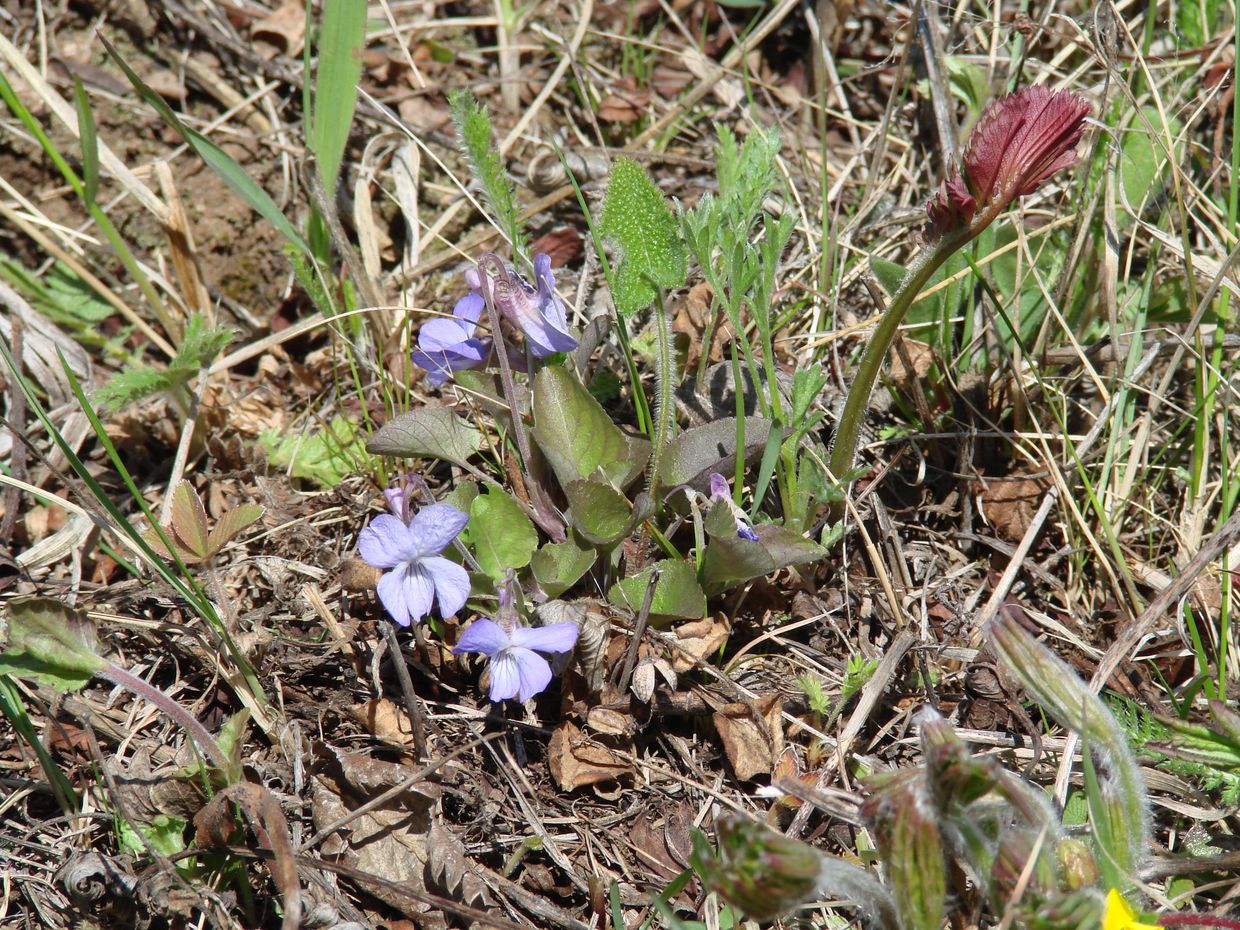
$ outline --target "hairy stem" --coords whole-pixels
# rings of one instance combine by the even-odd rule
[[[675,406],[673,393],[675,384],[672,342],[671,320],[666,307],[665,295],[661,287],[653,310],[654,318],[656,358],[655,373],[656,388],[651,438],[652,448],[648,474],[648,486],[652,496],[656,495],[663,450],[671,439],[674,428]]]
[[[910,267],[868,342],[846,400],[832,445],[829,465],[833,476],[839,481],[854,465],[861,427],[877,377],[900,325],[925,284],[949,257],[972,238],[974,232],[966,228],[948,234],[921,253]],[[974,226],[980,232],[981,223]]]
[[[188,732],[211,763],[221,769],[227,770],[232,764],[214,737],[201,722],[177,702],[160,690],[132,673],[110,663],[106,663],[95,673],[101,677],[151,703],[160,709]]]

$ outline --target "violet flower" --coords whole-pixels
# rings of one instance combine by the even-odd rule
[[[734,501],[724,476],[718,473],[711,473],[709,477],[710,485],[710,500],[715,501],[723,501],[734,519],[738,538],[758,542],[759,538],[752,526],[747,516]]]
[[[464,275],[471,290],[455,304],[451,318],[437,317],[424,323],[418,334],[418,349],[411,354],[413,362],[428,371],[428,381],[433,385],[443,384],[453,371],[477,367],[485,362],[490,353],[492,341],[490,337],[478,337],[474,335],[478,321],[485,307],[485,301],[481,291],[482,283],[481,276],[476,268],[469,268]]]
[[[451,616],[462,609],[470,592],[470,579],[463,567],[439,555],[463,529],[469,516],[451,505],[433,504],[423,508],[406,521],[402,512],[407,506],[403,492],[396,491],[385,494],[394,513],[377,516],[359,535],[358,550],[363,560],[374,567],[386,570],[376,586],[381,602],[395,621],[403,627],[418,622],[429,613],[437,598],[441,616]]]
[[[549,662],[538,653],[566,653],[574,648],[579,630],[575,623],[561,623],[537,628],[515,627],[510,632],[489,618],[478,618],[463,632],[453,654],[474,652],[488,656],[490,676],[489,699],[495,703],[516,697],[523,702],[544,690],[553,678]]]
[[[569,330],[565,305],[556,292],[550,257],[545,252],[534,255],[535,287],[502,262],[499,257],[491,253],[482,257],[478,266],[485,269],[497,310],[523,333],[532,354],[537,358],[545,358],[556,353],[572,351],[579,343]]]
[[[1040,184],[1056,172],[1073,164],[1090,107],[1084,99],[1069,91],[1035,85],[991,101],[970,134],[960,168],[953,168],[927,206],[932,237],[939,237],[957,228],[970,227],[974,235],[987,225],[1017,197],[1033,192]]]

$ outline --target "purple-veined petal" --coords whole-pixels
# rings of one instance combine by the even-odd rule
[[[416,542],[418,556],[423,557],[440,553],[460,532],[468,521],[469,515],[448,504],[433,504],[419,510],[409,522],[409,536]]]
[[[414,556],[417,550],[416,544],[405,524],[392,514],[383,514],[374,518],[368,526],[361,531],[358,540],[358,551],[363,560],[375,568],[390,569]]]
[[[383,493],[393,517],[394,516],[403,523],[406,521],[407,515],[405,504],[407,496],[407,488],[404,487],[386,489]]]
[[[522,686],[521,669],[517,659],[509,649],[501,651],[493,657],[489,664],[490,682],[488,693],[489,699],[495,703],[515,697]]]
[[[484,617],[478,617],[460,635],[457,646],[451,651],[455,654],[472,652],[493,656],[510,645],[509,637],[500,625],[492,620]]]
[[[570,652],[574,647],[578,637],[579,629],[575,623],[562,623],[541,627],[522,627],[514,630],[511,639],[513,645],[524,649],[552,653]]]
[[[714,500],[722,500],[730,495],[729,489],[726,480],[722,474],[713,471],[709,476],[710,497]]]
[[[514,647],[505,651],[504,656],[510,656],[517,667],[520,685],[518,695],[520,701],[524,702],[546,689],[552,678],[552,673],[549,663],[537,653],[525,648]]]
[[[405,601],[412,620],[416,623],[431,613],[435,591],[433,579],[420,562],[411,562],[396,569],[392,574],[403,570],[402,584]]]
[[[471,586],[467,571],[462,566],[440,556],[423,557],[419,562],[419,567],[431,577],[433,583],[441,616],[446,617],[456,614],[463,608],[469,595]]]

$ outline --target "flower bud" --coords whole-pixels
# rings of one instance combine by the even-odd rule
[[[712,850],[702,833],[694,833],[690,862],[706,887],[715,892],[729,904],[758,920],[770,920],[790,912],[814,895],[818,887],[822,870],[822,854],[806,843],[779,834],[757,823],[741,818],[727,818],[717,822],[718,851]]]

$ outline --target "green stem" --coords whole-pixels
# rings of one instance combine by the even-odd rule
[[[989,221],[949,233],[920,254],[910,267],[873,333],[863,355],[853,382],[849,390],[832,445],[829,466],[833,477],[838,481],[853,468],[862,423],[874,385],[900,325],[925,284],[947,259],[986,225]]]
[[[675,363],[672,344],[672,326],[663,291],[660,287],[653,311],[656,355],[655,378],[656,390],[651,438],[652,449],[648,473],[648,484],[651,494],[657,497],[660,467],[664,450],[671,440],[675,424],[674,388],[675,384]]]

